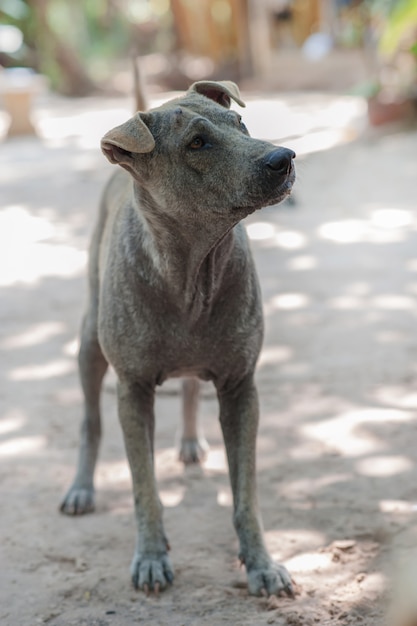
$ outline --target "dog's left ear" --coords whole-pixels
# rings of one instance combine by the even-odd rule
[[[189,88],[188,92],[197,92],[216,102],[226,108],[230,108],[231,100],[232,99],[242,107],[246,106],[242,99],[241,100],[239,89],[235,83],[231,81],[198,81]]]

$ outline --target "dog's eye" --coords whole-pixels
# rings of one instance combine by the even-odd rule
[[[204,147],[205,143],[204,139],[200,136],[196,136],[189,144],[190,148],[198,150]]]

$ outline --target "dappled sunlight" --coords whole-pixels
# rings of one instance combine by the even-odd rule
[[[339,297],[331,298],[328,302],[328,306],[333,309],[342,311],[349,310],[358,310],[363,309],[365,304],[364,300],[358,297],[346,295],[338,296]]]
[[[369,217],[361,219],[348,219],[331,222],[326,222],[319,227],[317,232],[320,238],[341,244],[349,244],[363,242],[368,242],[377,244],[401,242],[407,238],[410,227],[416,227],[417,222],[414,215],[411,211],[400,208],[385,207],[383,206],[377,208],[373,205],[366,205],[362,208]]]
[[[386,443],[366,429],[367,424],[393,423],[408,423],[415,419],[413,413],[404,410],[381,408],[370,409],[359,409],[342,413],[335,417],[318,422],[302,425],[299,430],[303,435],[321,442],[337,451],[341,454],[348,457],[355,457],[380,451],[387,448]]]
[[[264,308],[266,315],[270,315],[273,311],[282,310],[286,311],[291,310],[303,309],[309,306],[310,302],[310,298],[307,294],[299,293],[282,293],[269,299],[269,300],[265,302]]]
[[[262,367],[268,365],[285,362],[290,360],[293,356],[293,349],[288,346],[282,345],[277,345],[275,346],[266,346],[261,352],[258,363],[258,367]]]
[[[305,235],[297,231],[284,230],[280,230],[278,226],[268,222],[250,222],[245,226],[249,237],[252,241],[260,242],[288,250],[296,250],[305,247],[307,243],[307,239]]]
[[[246,228],[248,235],[251,240],[258,241],[272,239],[276,233],[276,229],[274,225],[268,222],[255,222],[253,223],[249,223]]]
[[[417,514],[417,502],[413,502],[402,500],[379,500],[379,509],[382,513],[393,514],[405,514],[409,515],[410,513]]]
[[[55,377],[59,377],[68,375],[76,370],[76,365],[73,360],[62,359],[58,359],[42,364],[33,364],[11,369],[7,376],[9,380],[17,382],[28,381],[37,381],[44,380]]]
[[[415,311],[417,310],[417,299],[410,296],[401,295],[393,293],[394,294],[383,294],[371,299],[370,302],[371,306],[377,309],[392,310]]]
[[[0,212],[0,286],[9,286],[18,283],[35,284],[42,278],[46,276],[71,277],[79,275],[85,271],[87,254],[85,250],[79,250],[67,244],[56,242],[56,231],[52,223],[45,218],[38,216],[33,216],[27,207],[21,206],[8,206]]]
[[[159,490],[159,496],[163,506],[169,508],[178,506],[184,498],[185,490],[185,486],[178,486],[173,487],[169,490]]]
[[[375,477],[382,477],[391,476],[407,472],[412,470],[414,466],[413,462],[408,458],[401,456],[372,456],[355,462],[355,470],[361,475]]]
[[[34,454],[46,449],[47,445],[47,438],[44,436],[38,435],[36,436],[11,438],[4,442],[0,442],[0,458],[5,457],[26,456]]]
[[[411,391],[408,387],[398,386],[382,386],[372,391],[371,397],[385,405],[389,405],[404,409],[417,409],[417,392]]]
[[[352,474],[345,473],[341,474],[334,474],[322,475],[316,478],[304,478],[286,482],[279,491],[283,495],[294,504],[298,504],[300,508],[312,509],[311,499],[315,497],[314,494],[318,491],[323,490],[327,487],[335,485],[347,485],[352,478]],[[294,456],[301,461],[301,456],[297,452]]]
[[[334,129],[317,131],[311,132],[303,137],[292,139],[287,142],[290,147],[299,155],[307,155],[311,153],[328,150],[342,144],[357,138],[357,134],[354,130],[343,129]]]
[[[332,553],[314,552],[309,553],[307,552],[296,556],[286,560],[286,565],[291,572],[295,574],[300,573],[318,573],[327,570],[327,573],[333,572],[337,569],[332,559]]]
[[[371,222],[376,226],[383,229],[395,229],[407,227],[415,224],[415,217],[410,211],[392,208],[385,208],[383,209],[378,209],[373,211],[371,215]]]
[[[233,504],[233,498],[232,493],[230,488],[224,487],[219,487],[217,493],[217,503],[219,506],[232,508]]]
[[[211,447],[208,452],[206,458],[204,462],[204,468],[208,471],[224,473],[228,471],[226,457],[224,447]]]
[[[38,345],[52,338],[60,335],[66,333],[66,325],[61,322],[52,321],[50,322],[43,322],[29,326],[25,331],[9,336],[0,343],[0,348],[9,350],[25,348]]]
[[[121,485],[130,487],[131,481],[131,477],[129,467],[126,459],[116,461],[109,461],[101,460],[97,469],[96,484],[99,489],[114,488]]]
[[[76,142],[77,147],[85,150],[98,149],[101,137],[111,128],[125,121],[133,115],[133,109],[129,111],[128,104],[120,106],[108,101],[91,98],[85,104],[91,103],[90,108],[77,111],[65,111],[61,113],[52,107],[40,107],[36,113],[36,124],[39,134],[52,146],[67,145],[69,138]]]
[[[317,268],[319,264],[318,260],[316,257],[309,255],[299,255],[301,256],[293,257],[289,258],[286,263],[286,267],[291,271],[300,271],[313,270]]]
[[[80,341],[78,337],[76,337],[63,345],[62,352],[67,356],[76,357],[79,351]]]
[[[0,436],[7,435],[10,433],[20,430],[26,425],[27,419],[22,412],[17,409],[13,409],[3,414],[0,423]]]
[[[277,246],[287,250],[295,250],[300,249],[306,246],[307,242],[307,238],[305,234],[295,231],[290,231],[282,231],[277,233],[275,240]]]
[[[349,220],[341,220],[334,222],[325,223],[319,227],[318,232],[319,236],[337,243],[350,243],[362,241],[366,232],[366,222],[362,220],[347,219]]]
[[[323,150],[356,138],[363,128],[366,111],[366,104],[364,99],[352,96],[337,96],[330,101],[319,94],[311,94],[309,100],[309,108],[305,108],[305,97],[301,94],[289,94],[286,98],[281,97],[248,99],[244,117],[245,123],[253,136],[278,142],[285,138],[285,145],[292,148],[296,147],[297,154],[305,154],[315,150]]]

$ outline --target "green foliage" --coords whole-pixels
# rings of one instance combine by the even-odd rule
[[[397,0],[391,9],[388,16],[385,27],[380,40],[380,49],[383,54],[390,55],[394,54],[404,42],[406,38],[410,36],[417,37],[417,0]],[[417,41],[411,46],[415,48]]]
[[[68,78],[68,72],[84,74],[84,80],[89,76],[94,76],[95,80],[104,80],[111,74],[112,66],[118,59],[126,58],[135,44],[142,53],[154,52],[156,48],[163,49],[159,38],[162,30],[162,39],[168,41],[166,34],[170,27],[170,0],[0,0],[0,23],[14,25],[22,31],[24,39],[24,47],[13,57],[9,56],[9,64],[26,65],[47,75],[53,88],[69,93],[73,91]],[[151,29],[147,28],[145,24],[151,24]]]

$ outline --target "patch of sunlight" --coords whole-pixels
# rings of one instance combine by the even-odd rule
[[[366,105],[361,97],[343,96],[331,99],[320,97],[310,99],[307,109],[304,100],[296,96],[290,99],[276,98],[264,98],[248,99],[244,117],[252,136],[269,139],[280,138],[277,142],[291,148],[295,146],[298,154],[325,147],[332,147],[337,144],[356,137],[358,130],[358,122],[363,119],[366,111]],[[283,140],[283,136],[292,138]],[[299,140],[294,137],[299,136]]]
[[[260,366],[268,365],[276,363],[281,363],[287,361],[291,359],[293,355],[293,351],[290,347],[286,346],[269,346],[271,347],[266,347],[262,350],[259,361]]]
[[[299,249],[305,247],[307,240],[305,235],[296,231],[284,231],[278,232],[275,236],[275,241],[279,247],[286,249],[292,250]]]
[[[386,589],[386,579],[383,573],[377,572],[368,572],[365,577],[360,584],[361,593],[379,594]]]
[[[297,155],[306,155],[315,152],[323,151],[348,142],[356,138],[357,134],[353,129],[339,128],[323,130],[315,131],[286,143],[290,147],[295,151]]]
[[[31,365],[13,369],[8,373],[8,378],[13,381],[19,381],[44,380],[53,377],[63,376],[73,372],[75,369],[75,364],[73,360],[66,360],[63,359],[59,360],[51,361],[45,364],[39,365]]]
[[[12,410],[10,413],[6,413],[2,418],[0,422],[0,435],[5,435],[12,432],[19,430],[26,424],[27,420],[22,413],[16,410]]]
[[[0,457],[25,455],[39,451],[47,447],[47,439],[43,436],[35,436],[31,437],[26,437],[16,438],[0,443]]]
[[[302,271],[315,269],[318,265],[318,262],[316,258],[312,256],[305,255],[291,258],[287,261],[287,266],[289,270],[296,271]]]
[[[356,469],[358,473],[366,476],[381,477],[391,476],[411,471],[413,467],[413,463],[405,457],[401,456],[379,456],[360,460],[356,464]]]
[[[336,310],[357,310],[363,308],[364,304],[363,300],[357,297],[351,296],[341,296],[333,298],[329,301],[329,307]]]
[[[377,389],[374,394],[376,400],[385,404],[391,404],[403,409],[417,409],[417,392],[408,393],[410,392],[402,387],[383,387]]]
[[[410,211],[401,209],[384,208],[386,209],[382,209],[374,210],[371,215],[371,222],[381,229],[394,229],[403,228],[409,226],[414,223],[414,218]]]
[[[284,293],[273,297],[266,303],[265,308],[266,311],[283,310],[293,310],[300,309],[304,308],[308,306],[310,302],[309,298],[306,294],[298,293]]]
[[[96,480],[98,488],[116,487],[117,485],[124,484],[130,481],[131,477],[127,461],[123,460],[124,461],[101,461],[98,468]]]
[[[417,308],[417,301],[414,297],[395,294],[385,294],[376,297],[371,300],[371,305],[375,308],[389,310],[404,310],[415,311]]]
[[[79,350],[79,340],[80,339],[76,338],[72,340],[63,345],[63,353],[67,356],[73,357],[77,355]]]
[[[17,244],[21,245],[30,243],[47,239],[53,236],[55,232],[55,228],[50,221],[40,216],[33,216],[26,207],[21,205],[11,205],[0,211],[0,248],[11,247]]]
[[[227,472],[227,465],[225,453],[224,448],[212,448],[208,451],[206,459],[204,463],[204,468],[208,470],[219,472]]]
[[[233,505],[233,500],[232,493],[230,489],[231,488],[225,488],[221,487],[218,489],[217,496],[217,503],[219,506],[226,507],[232,507]]]
[[[83,272],[85,268],[87,255],[86,251],[80,251],[70,246],[47,241],[56,235],[56,229],[50,221],[42,217],[32,215],[26,207],[18,205],[11,205],[0,212],[0,286],[7,286],[20,282],[32,284],[45,276],[71,277]]]
[[[99,147],[100,139],[109,129],[117,125],[126,121],[133,113],[126,108],[118,107],[91,110],[79,113],[73,113],[67,116],[54,117],[46,110],[38,112],[37,119],[37,127],[42,137],[53,144],[61,145],[61,141],[71,138],[77,137],[77,145],[85,149],[96,149]]]
[[[64,333],[66,328],[64,324],[60,322],[46,322],[37,324],[31,326],[23,332],[10,336],[2,342],[0,344],[0,348],[5,349],[17,349],[37,345],[47,341],[53,337]]]
[[[291,572],[304,573],[313,573],[325,569],[329,569],[335,566],[332,560],[333,556],[331,553],[321,552],[323,553],[310,553],[306,552],[286,560],[285,564]]]
[[[321,225],[318,231],[320,237],[339,243],[355,243],[363,240],[367,230],[367,223],[363,220],[357,220],[352,219],[348,220],[344,220],[333,222],[329,222]]]
[[[159,490],[159,496],[164,507],[174,507],[179,505],[182,501],[184,497],[185,491],[185,486],[177,486],[167,490]]]
[[[329,486],[342,484],[348,482],[352,478],[350,474],[331,474],[317,478],[308,478],[286,482],[283,486],[281,492],[290,500],[296,501],[300,499],[300,497],[304,500],[306,496],[308,496]],[[291,456],[299,461],[303,458],[299,455],[296,454]]]
[[[2,256],[0,252],[0,286],[9,286],[21,282],[29,284],[34,284],[44,277],[54,276],[70,278],[82,274],[86,267],[87,253],[66,245],[60,245],[40,243],[34,243],[21,247],[19,243],[8,257],[7,263],[2,263]]]
[[[275,228],[272,224],[265,222],[256,222],[248,224],[246,228],[248,235],[251,240],[263,240],[270,239],[274,236],[275,232]]]
[[[397,422],[409,422],[413,420],[413,413],[397,409],[380,409],[359,409],[343,413],[333,418],[316,423],[303,425],[299,428],[304,435],[334,448],[342,454],[348,456],[359,456],[372,453],[385,445],[373,435],[365,430],[367,424]]]
[[[417,513],[417,503],[403,500],[381,500],[379,503],[379,510],[383,513],[398,513],[402,514]]]

